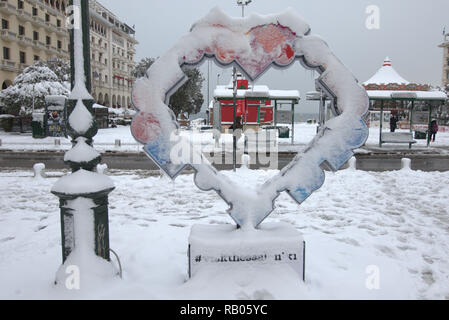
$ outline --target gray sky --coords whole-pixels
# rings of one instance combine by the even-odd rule
[[[408,81],[436,85],[440,85],[442,74],[442,49],[437,47],[442,41],[443,27],[449,32],[449,0],[424,1],[420,0],[314,0],[310,1],[290,0],[253,0],[244,13],[258,13],[265,14],[281,12],[290,6],[309,23],[313,33],[322,36],[327,42],[332,50],[360,81],[367,81],[377,70],[387,55],[391,58],[395,69]],[[136,38],[140,43],[137,48],[137,59],[145,57],[156,57],[165,53],[183,35],[187,33],[194,22],[207,14],[211,8],[218,6],[230,16],[241,16],[241,9],[236,4],[235,0],[99,0],[125,22],[136,27]],[[306,92],[314,89],[313,77],[310,71],[306,71],[298,64],[285,71],[274,70],[267,72],[257,83],[267,85],[272,89],[298,89],[304,97]],[[368,5],[377,5],[380,10],[380,30],[369,30],[364,26],[368,16],[365,12]],[[220,83],[228,82],[231,74],[230,68],[224,71],[213,65],[210,81],[212,89],[217,82],[217,73],[221,73]],[[207,71],[206,64],[200,69]],[[310,112],[310,106],[304,106]]]

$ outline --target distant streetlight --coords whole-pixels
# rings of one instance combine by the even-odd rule
[[[237,4],[242,7],[242,17],[246,16],[244,14],[244,10],[245,6],[249,5],[252,1],[253,0],[237,0]]]
[[[237,85],[237,71],[235,65],[233,68],[233,171],[236,172],[236,163],[237,145],[237,141],[235,133],[236,129],[237,122],[236,119],[236,107]],[[244,18],[245,14],[244,10],[245,6],[249,5],[252,1],[253,0],[237,0],[237,5],[242,7],[242,18]]]

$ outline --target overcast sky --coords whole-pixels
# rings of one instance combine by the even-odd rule
[[[441,85],[443,49],[437,47],[443,40],[442,34],[444,26],[449,33],[449,0],[443,0],[345,0],[341,1],[329,0],[254,0],[246,9],[245,14],[252,13],[268,14],[281,12],[290,7],[302,16],[310,25],[313,33],[322,36],[327,42],[331,49],[361,82],[368,80],[378,69],[387,55],[391,58],[395,69],[408,81],[436,85]],[[136,38],[140,43],[137,48],[137,60],[146,57],[156,57],[163,54],[183,35],[187,33],[194,22],[207,14],[211,8],[218,6],[230,16],[241,16],[241,8],[236,5],[236,0],[101,0],[100,2],[128,24],[136,27]],[[274,70],[266,73],[257,83],[267,85],[272,89],[298,89],[304,97],[306,92],[314,89],[313,77],[310,71],[306,71],[298,64],[285,71]],[[366,8],[372,4],[380,8],[380,30],[370,30],[366,28],[365,23],[367,19]],[[213,65],[210,80],[212,89],[217,84],[217,73],[221,74],[220,83],[229,82],[231,73],[230,69],[223,71]],[[207,71],[206,64],[200,69]]]

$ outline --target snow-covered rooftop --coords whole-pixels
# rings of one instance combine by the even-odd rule
[[[287,99],[298,100],[301,98],[299,90],[270,90],[267,86],[263,85],[255,85],[246,90],[237,90],[237,98],[241,99],[255,97],[259,98],[276,99]],[[226,85],[228,86],[217,86],[214,92],[214,98],[233,98],[233,91],[232,86]]]
[[[439,91],[410,91],[378,90],[367,90],[368,95],[370,99],[390,99],[394,98],[399,99],[403,99],[407,98],[419,100],[439,100],[439,101],[448,99],[446,93]]]
[[[409,84],[410,82],[401,77],[397,72],[392,66],[391,60],[387,57],[384,62],[382,67],[377,71],[375,75],[364,83],[364,85],[375,84],[379,85],[384,84],[384,85],[391,84]]]

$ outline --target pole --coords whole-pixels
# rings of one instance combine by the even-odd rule
[[[89,0],[70,0],[70,5],[77,8],[73,12],[75,19],[79,18],[79,28],[75,28],[77,24],[75,20],[75,27],[70,29],[70,48],[72,83],[72,93],[66,104],[68,115],[68,133],[72,139],[73,147],[79,146],[83,149],[90,151],[77,155],[73,148],[67,152],[65,158],[65,163],[72,169],[72,173],[64,177],[56,183],[52,190],[53,194],[59,197],[61,226],[62,259],[64,263],[77,246],[82,250],[86,250],[82,243],[88,238],[95,241],[94,254],[110,262],[108,203],[108,195],[114,188],[112,180],[94,171],[96,167],[101,161],[101,157],[92,146],[94,137],[98,131],[93,109],[94,101],[91,95],[90,39]],[[92,188],[89,192],[77,191],[70,191],[67,185],[77,185],[80,175]],[[74,225],[81,223],[93,223],[92,228],[81,233]],[[72,113],[75,109],[85,115],[83,118],[71,117]],[[75,13],[79,9],[80,17]]]
[[[207,100],[206,107],[207,109],[205,110],[209,110],[210,98],[210,60],[208,60],[208,67],[207,84]],[[207,115],[207,112],[206,113]]]
[[[382,138],[383,122],[383,112],[384,106],[384,102],[382,99],[381,104],[380,121],[380,130],[379,143],[379,147],[382,148]]]
[[[427,147],[431,146],[430,145],[432,136],[431,137],[431,132],[432,114],[432,103],[430,103],[429,106],[429,116],[428,123],[427,140]]]
[[[237,87],[237,74],[235,66],[233,69],[233,133],[232,131],[233,137],[233,171],[236,172],[237,145],[236,128],[237,121],[236,120],[236,107]]]
[[[278,121],[277,116],[277,100],[275,100],[274,111],[274,126],[277,127],[277,119]]]
[[[296,103],[292,102],[292,133],[291,144],[294,145],[295,133],[295,104]]]

